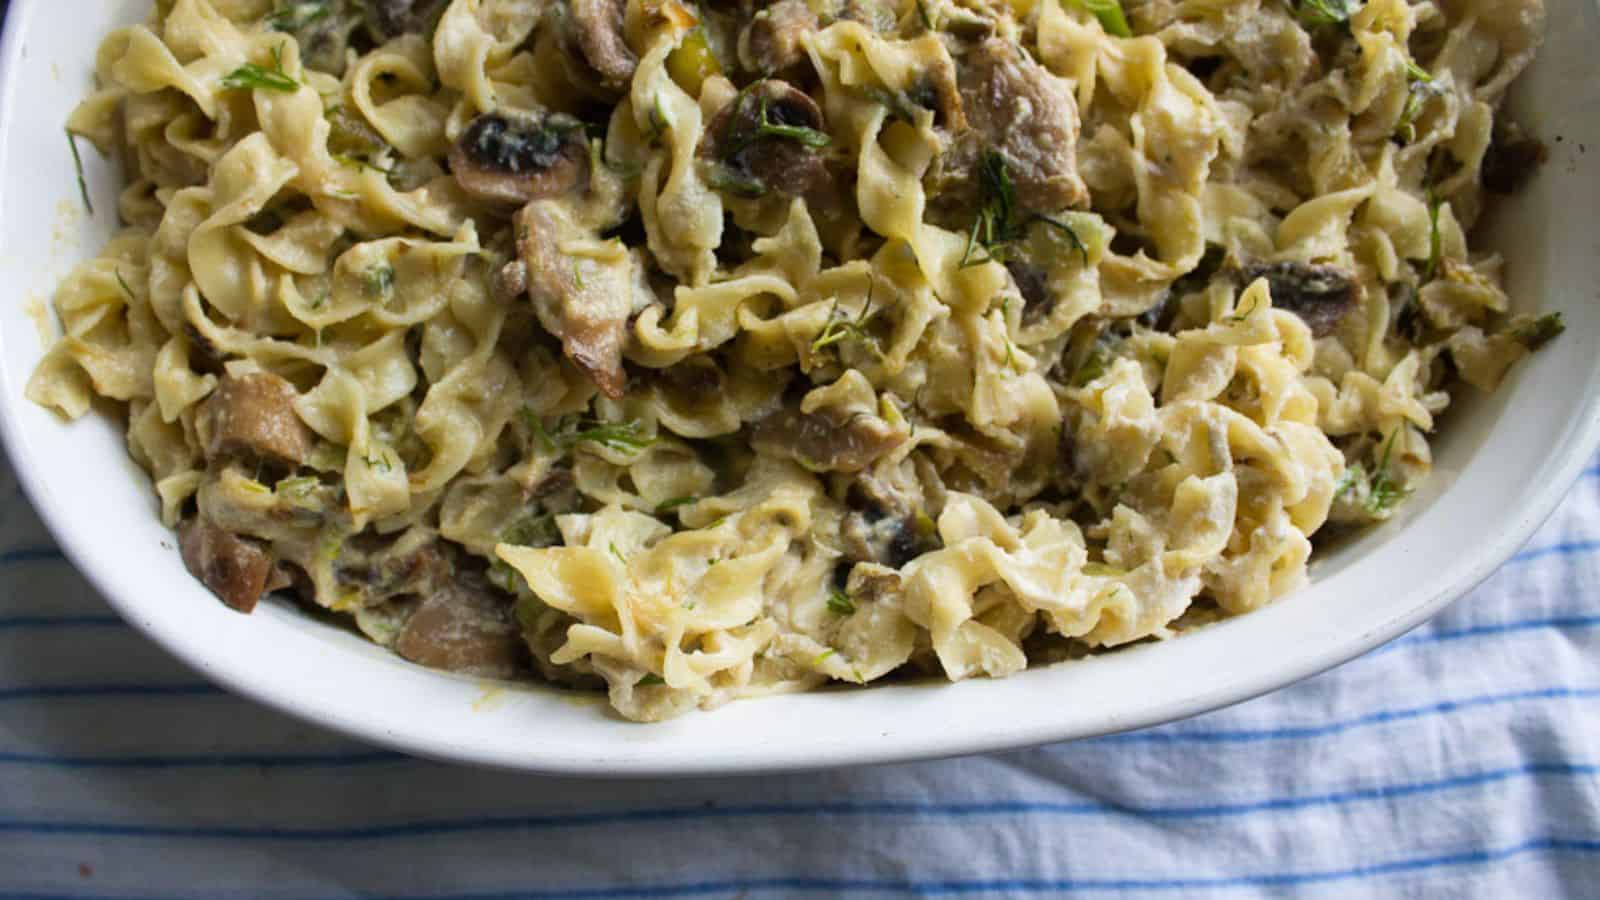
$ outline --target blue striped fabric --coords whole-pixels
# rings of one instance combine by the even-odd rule
[[[1071,896],[1600,897],[1600,465],[1586,472],[1554,519],[1488,583],[1424,628],[1323,676],[1221,713],[1146,731],[990,757],[781,777],[648,783],[563,780],[454,768],[360,745],[253,706],[203,682],[121,623],[60,557],[5,469],[0,476],[0,742],[0,898],[614,898],[874,896]]]

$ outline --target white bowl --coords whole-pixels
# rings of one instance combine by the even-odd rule
[[[96,41],[110,26],[142,19],[150,0],[74,4],[70,15],[46,0],[12,0],[0,60],[0,429],[26,491],[68,555],[124,617],[199,671],[241,694],[328,727],[419,755],[537,771],[617,775],[722,773],[877,762],[995,750],[1126,730],[1188,716],[1258,695],[1341,663],[1421,623],[1487,576],[1519,547],[1556,506],[1600,440],[1600,357],[1593,342],[1600,329],[1600,83],[1592,60],[1600,29],[1593,0],[1553,0],[1549,44],[1516,91],[1518,118],[1549,143],[1553,158],[1528,190],[1497,212],[1489,243],[1506,254],[1512,295],[1521,309],[1561,310],[1569,332],[1526,363],[1492,396],[1466,398],[1444,418],[1433,477],[1397,518],[1315,563],[1311,586],[1267,608],[1167,643],[1140,645],[1092,659],[1028,671],[1006,680],[887,686],[750,700],[656,725],[630,724],[608,714],[602,701],[531,685],[496,685],[417,668],[347,632],[270,601],[248,617],[229,611],[184,571],[171,534],[161,526],[149,480],[128,458],[118,426],[100,416],[69,425],[23,398],[24,385],[42,350],[43,311],[59,278],[112,234],[116,174],[84,144],[84,160],[99,216],[83,214],[63,129],[64,117],[88,89]]]

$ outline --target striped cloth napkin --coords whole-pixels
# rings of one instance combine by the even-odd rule
[[[256,707],[206,684],[116,618],[60,555],[0,462],[0,892],[0,898],[598,898],[882,896],[1254,896],[1559,898],[1600,895],[1600,465],[1588,470],[1550,523],[1491,580],[1422,629],[1327,674],[1229,710],[1142,732],[985,757],[776,777],[655,782],[565,780],[451,767],[373,749]]]

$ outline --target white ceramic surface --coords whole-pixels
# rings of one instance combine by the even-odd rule
[[[1435,476],[1397,518],[1314,564],[1312,586],[1266,609],[1164,644],[1141,645],[1089,660],[1032,670],[1007,680],[889,686],[746,701],[647,727],[610,716],[601,702],[527,685],[499,686],[418,669],[350,634],[270,601],[249,617],[228,611],[185,572],[145,477],[128,458],[118,427],[99,416],[69,426],[22,398],[26,380],[41,351],[41,313],[57,280],[114,231],[115,172],[83,144],[97,216],[83,214],[62,127],[69,109],[87,90],[97,37],[114,25],[142,19],[150,0],[71,3],[11,0],[0,58],[0,433],[30,497],[72,561],[128,620],[206,676],[254,700],[371,741],[426,756],[547,772],[633,775],[741,772],[877,762],[1009,748],[1130,729],[1187,716],[1263,693],[1343,662],[1421,623],[1488,575],[1525,541],[1565,494],[1600,439],[1600,302],[1600,84],[1593,60],[1600,24],[1594,0],[1550,0],[1552,27],[1546,51],[1515,92],[1519,118],[1550,145],[1553,157],[1527,192],[1495,214],[1490,243],[1506,254],[1511,291],[1521,309],[1562,310],[1569,332],[1516,372],[1497,394],[1464,401],[1442,421]]]

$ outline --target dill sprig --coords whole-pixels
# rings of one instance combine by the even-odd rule
[[[827,599],[827,609],[836,615],[843,616],[851,615],[856,611],[856,607],[852,599],[844,591],[834,590]]]
[[[1389,469],[1394,442],[1399,432],[1398,427],[1390,433],[1386,441],[1377,467],[1372,474],[1366,503],[1368,510],[1376,514],[1386,511],[1397,504],[1411,493],[1391,477]]]
[[[92,216],[94,212],[87,185],[80,152],[76,142],[76,136],[69,130],[65,130],[71,152],[81,199],[88,213]]]
[[[1444,92],[1435,82],[1433,76],[1408,57],[1403,64],[1408,80],[1408,90],[1407,97],[1393,135],[1394,139],[1402,143],[1410,143],[1416,139],[1416,121],[1420,116],[1428,98]]]
[[[1041,213],[1019,218],[1016,190],[1005,159],[1000,153],[990,150],[984,154],[979,167],[979,186],[982,204],[969,230],[967,243],[959,267],[964,268],[994,262],[1003,264],[1011,251],[1011,245],[1024,237],[1031,224],[1042,223],[1065,234],[1086,267],[1088,263],[1087,248],[1071,225]]]
[[[763,96],[759,99],[758,120],[754,127],[737,136],[723,155],[725,159],[731,159],[757,141],[766,138],[791,140],[813,149],[819,149],[829,146],[832,142],[831,136],[824,132],[810,127],[770,121],[769,112],[769,98]],[[759,79],[742,89],[734,101],[736,111],[742,110],[751,92],[759,87],[766,79]]]
[[[655,443],[656,438],[644,434],[638,422],[632,420],[622,423],[571,421],[558,422],[554,433],[545,427],[540,417],[531,410],[524,408],[521,413],[525,423],[539,444],[552,453],[564,453],[583,443],[593,443],[618,452],[636,453]]]
[[[835,299],[826,323],[818,332],[811,345],[812,352],[820,352],[828,347],[850,340],[860,341],[876,353],[878,349],[877,338],[865,329],[873,313],[870,289],[867,301],[857,318],[852,319],[840,310],[838,300]]]
[[[246,63],[237,68],[224,77],[221,83],[225,89],[258,89],[292,93],[298,89],[300,84],[283,70],[282,59],[282,45],[273,47],[273,67],[269,69],[253,63]]]

